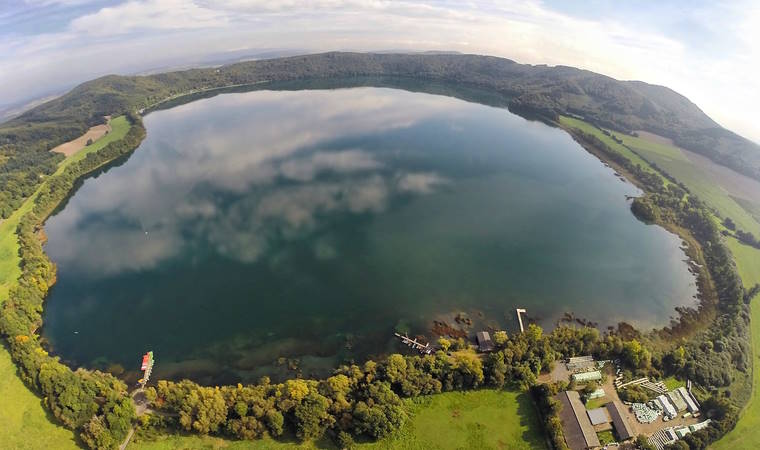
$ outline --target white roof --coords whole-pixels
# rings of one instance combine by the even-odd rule
[[[693,413],[698,412],[699,410],[691,396],[687,390],[683,387],[679,387],[677,390],[678,392],[684,400],[686,404],[688,410]]]
[[[664,395],[661,395],[657,397],[657,399],[662,405],[665,412],[668,416],[673,417],[677,415],[677,412],[675,408],[671,403],[669,399]]]

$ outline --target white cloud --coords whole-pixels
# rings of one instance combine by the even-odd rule
[[[224,13],[183,0],[131,0],[126,3],[113,7],[105,7],[94,13],[80,17],[72,21],[70,28],[72,32],[85,34],[108,35],[120,34],[150,30],[184,30],[200,28],[220,27],[228,23],[228,17]]]

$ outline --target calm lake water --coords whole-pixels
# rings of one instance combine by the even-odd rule
[[[85,181],[63,209],[47,221],[47,251],[58,267],[58,280],[46,304],[44,334],[53,352],[73,363],[102,368],[120,364],[130,377],[138,369],[142,352],[155,350],[157,377],[192,377],[201,382],[231,382],[301,370],[304,375],[323,373],[341,362],[398,350],[394,329],[430,337],[433,319],[456,325],[453,316],[461,311],[474,321],[472,332],[487,326],[516,330],[515,307],[524,307],[537,322],[550,327],[567,311],[605,326],[622,320],[644,327],[666,325],[676,306],[694,304],[695,284],[676,236],[635,220],[625,196],[639,193],[561,131],[514,115],[505,110],[448,97],[388,88],[362,87],[349,89],[251,92],[220,95],[146,115],[147,138],[126,163]]]

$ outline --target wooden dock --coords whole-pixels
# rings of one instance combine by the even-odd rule
[[[524,332],[524,327],[521,315],[522,312],[522,314],[526,313],[526,310],[521,308],[517,308],[516,311],[517,316],[519,323],[521,333],[522,332]]]
[[[393,334],[402,341],[402,343],[418,351],[422,354],[432,354],[434,351],[433,347],[429,343],[423,344],[415,339],[409,338],[408,336],[399,334],[398,332]]]

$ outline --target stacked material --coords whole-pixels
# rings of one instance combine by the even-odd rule
[[[648,438],[648,442],[658,450],[663,450],[665,446],[674,442],[677,440],[675,436],[673,436],[668,432],[673,430],[669,428],[667,429],[659,430],[652,435]]]
[[[659,416],[659,412],[654,410],[650,408],[645,404],[641,403],[632,403],[631,407],[637,420],[641,423],[651,423],[655,421]]]
[[[589,355],[590,356],[585,356],[573,357],[569,358],[568,362],[566,365],[568,370],[572,372],[579,371],[585,371],[595,368],[595,363],[593,357]]]

